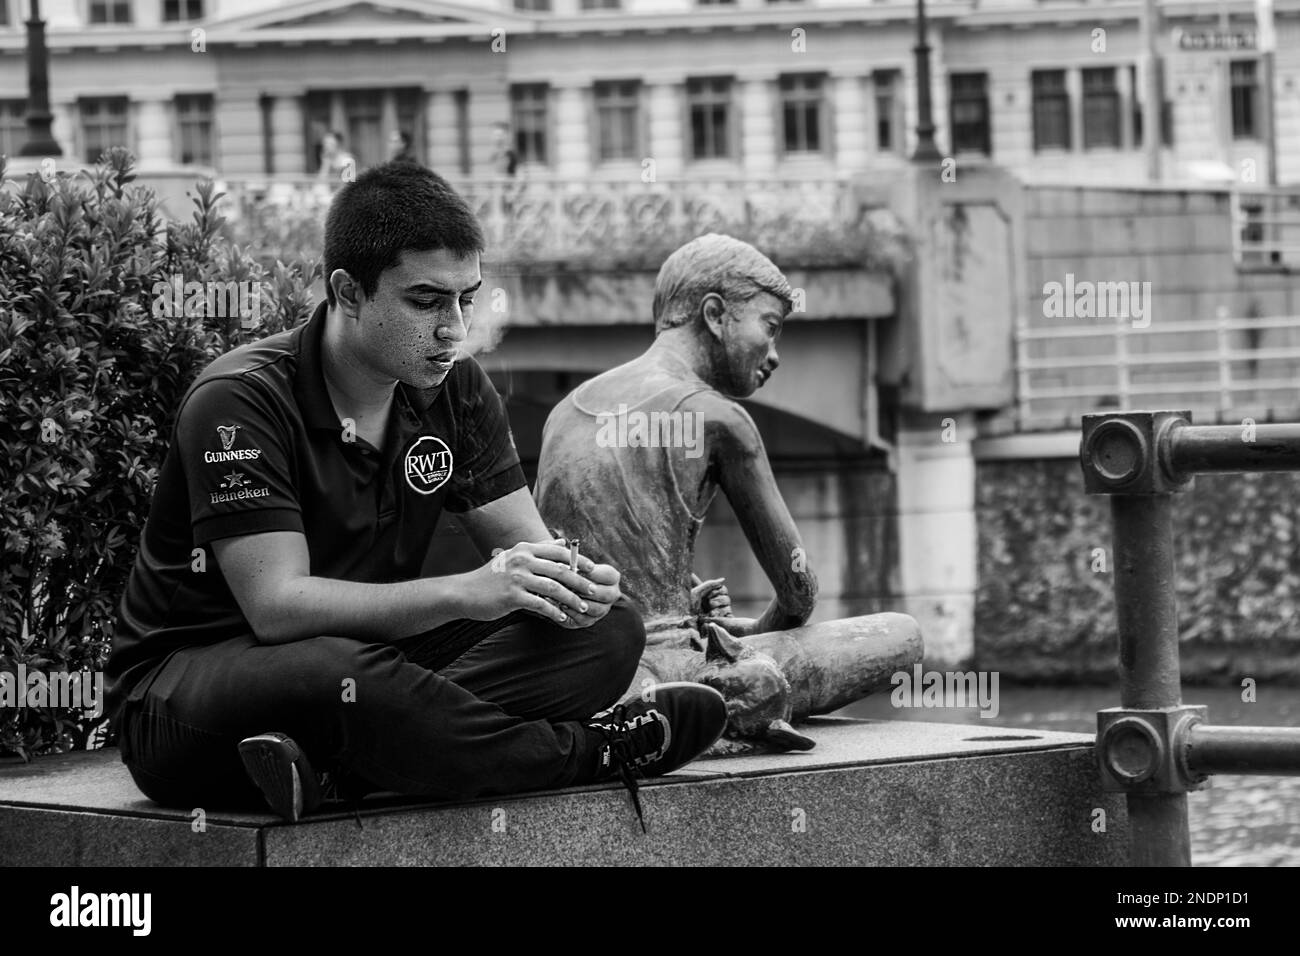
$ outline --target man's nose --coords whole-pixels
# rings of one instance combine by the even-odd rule
[[[440,323],[436,334],[440,340],[450,343],[458,343],[467,339],[468,327],[460,306],[458,302],[452,307],[444,321]]]
[[[779,355],[774,345],[769,350],[767,358],[767,362],[770,367],[771,371],[775,371],[780,363]]]

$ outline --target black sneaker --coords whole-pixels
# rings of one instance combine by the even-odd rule
[[[604,737],[599,751],[596,781],[618,776],[630,792],[644,833],[646,829],[635,778],[666,774],[696,759],[720,737],[726,727],[727,711],[724,697],[713,688],[698,683],[672,682],[650,686],[639,696],[593,716],[582,723]]]
[[[266,733],[244,739],[238,746],[242,762],[249,777],[262,793],[272,810],[290,822],[296,822],[319,805],[321,798],[320,787],[305,754],[291,738],[281,733]]]

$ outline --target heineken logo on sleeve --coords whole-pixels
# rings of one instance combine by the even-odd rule
[[[408,450],[405,457],[404,468],[405,477],[408,484],[417,493],[426,495],[434,493],[448,481],[453,469],[453,457],[449,448],[441,439],[431,436],[423,436],[416,440]]]

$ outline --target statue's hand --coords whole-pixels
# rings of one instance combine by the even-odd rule
[[[712,619],[715,624],[723,628],[734,637],[746,637],[759,633],[757,619],[749,618],[727,617],[726,618]]]
[[[731,600],[723,578],[701,581],[697,576],[692,575],[694,585],[690,593],[690,605],[695,615],[716,618],[730,617],[732,613]]]

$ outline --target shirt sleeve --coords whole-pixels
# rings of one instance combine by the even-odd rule
[[[486,374],[471,357],[457,364],[462,376],[459,382],[456,462],[451,481],[451,490],[445,504],[447,510],[458,513],[480,507],[519,489],[527,487],[502,402]]]
[[[303,531],[300,504],[293,476],[291,430],[285,413],[258,384],[242,376],[214,378],[196,385],[177,416],[176,439],[188,491],[194,542],[197,546],[221,538],[268,531]]]

